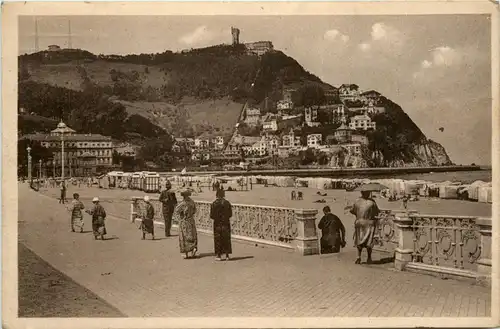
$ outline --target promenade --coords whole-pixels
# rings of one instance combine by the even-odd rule
[[[108,241],[95,241],[90,232],[90,217],[86,215],[86,234],[70,233],[68,210],[52,197],[30,190],[26,184],[19,184],[19,238],[21,243],[55,268],[127,316],[134,317],[249,316],[351,316],[373,317],[424,316],[473,317],[490,315],[490,289],[468,283],[391,270],[391,264],[377,265],[355,265],[352,245],[339,255],[306,257],[278,249],[251,245],[233,241],[233,260],[226,262],[214,262],[213,243],[211,236],[199,235],[199,259],[183,260],[179,252],[177,236],[164,239],[161,227],[157,227],[158,241],[142,240],[137,226],[126,219],[112,216],[107,219]],[[112,208],[113,200],[105,197],[105,191],[100,191],[105,209]],[[90,206],[89,195],[82,195],[86,206]]]

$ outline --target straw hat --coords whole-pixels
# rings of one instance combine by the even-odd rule
[[[150,200],[150,198],[147,194],[145,197],[144,195],[144,200],[145,202],[149,202]]]
[[[99,202],[99,198],[98,197],[94,197],[92,200],[92,202]]]

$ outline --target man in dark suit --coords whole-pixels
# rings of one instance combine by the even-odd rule
[[[172,223],[172,218],[175,208],[177,204],[176,194],[171,190],[171,184],[168,180],[165,188],[160,194],[159,200],[163,205],[162,209],[165,225],[165,236],[168,237],[170,236],[170,231]]]

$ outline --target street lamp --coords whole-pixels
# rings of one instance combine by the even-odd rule
[[[64,180],[64,173],[65,175],[64,168],[65,163],[64,160],[64,134],[68,134],[76,132],[75,131],[67,126],[64,122],[61,121],[57,126],[57,128],[52,131],[52,133],[59,134],[60,134],[61,138],[61,163],[62,167],[61,178],[63,182]]]
[[[31,154],[31,147],[28,146],[26,150],[27,150],[28,154],[28,181],[32,182],[31,181],[32,177],[31,170],[31,159],[32,161]]]

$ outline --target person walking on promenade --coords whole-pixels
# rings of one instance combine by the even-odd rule
[[[142,240],[146,240],[145,239],[146,234],[151,234],[152,236],[152,240],[156,239],[155,238],[154,231],[154,215],[155,213],[153,205],[151,204],[149,196],[145,195],[147,196],[144,196],[145,207],[143,217],[142,219],[140,228],[142,229]]]
[[[337,253],[340,252],[341,247],[344,248],[346,244],[345,239],[345,228],[343,224],[340,219],[336,215],[332,214],[329,206],[325,206],[323,209],[324,215],[319,222],[318,227],[322,232],[320,243],[321,249],[321,254]]]
[[[197,250],[197,243],[198,243],[196,227],[194,216],[196,212],[196,206],[193,200],[190,198],[191,192],[189,189],[184,189],[181,193],[183,200],[176,208],[175,212],[179,220],[179,243],[180,251],[184,256],[185,259],[194,258],[196,254]],[[191,253],[191,256],[188,254]]]
[[[73,199],[69,208],[67,209],[70,211],[71,215],[71,231],[73,232],[78,231],[83,234],[84,220],[82,211],[84,208],[84,204],[79,200],[79,196],[78,192],[73,194]]]
[[[172,222],[172,218],[175,208],[177,204],[176,194],[171,190],[171,184],[168,180],[165,185],[165,189],[160,193],[159,201],[162,203],[162,210],[164,219],[165,227],[165,236],[168,237],[172,234],[170,234]]]
[[[230,219],[232,216],[232,207],[229,201],[224,198],[225,194],[224,190],[217,190],[216,195],[216,200],[212,203],[210,211],[210,218],[214,220],[213,228],[214,236],[214,249],[216,256],[216,261],[221,261],[221,255],[225,254],[226,258],[223,260],[229,260],[229,256],[232,252],[231,239],[231,230]]]
[[[66,186],[65,181],[63,181],[61,182],[60,191],[60,198],[59,203],[65,204],[66,200]]]
[[[103,241],[104,237],[107,233],[105,225],[106,212],[102,206],[99,202],[99,197],[94,197],[92,201],[93,205],[92,209],[85,211],[92,216],[92,227],[95,240],[100,236]]]
[[[371,197],[371,192],[361,190],[361,198],[358,199],[350,210],[351,214],[356,215],[354,235],[354,242],[357,248],[358,254],[355,264],[361,264],[361,255],[363,248],[367,249],[368,256],[367,261],[368,264],[372,263],[372,250],[374,243],[374,239],[376,224],[376,218],[379,213],[379,209],[375,201]]]

